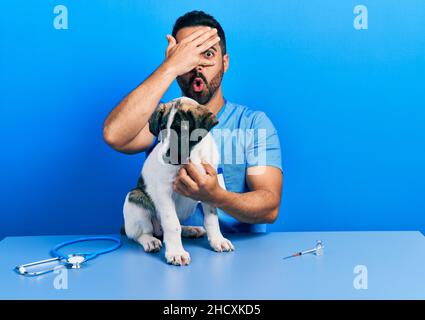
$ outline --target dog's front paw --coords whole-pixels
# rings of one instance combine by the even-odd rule
[[[183,249],[179,250],[166,250],[165,256],[167,261],[167,263],[179,266],[184,265],[189,265],[190,261],[190,256],[188,252],[187,252]]]
[[[223,237],[218,237],[220,238],[214,238],[209,241],[210,242],[210,246],[217,252],[225,252],[234,251],[234,247],[230,240],[227,239]]]

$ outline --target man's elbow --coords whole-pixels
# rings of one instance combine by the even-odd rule
[[[263,217],[265,221],[262,223],[272,224],[276,221],[278,217],[281,200],[280,196],[277,195],[273,193],[274,197],[270,200],[271,208],[270,206]]]
[[[116,134],[113,133],[109,127],[105,126],[104,125],[103,132],[103,138],[105,142],[106,143],[114,149],[118,150],[120,149],[122,145],[116,135]]]
[[[279,211],[279,207],[276,207],[276,208],[268,212],[265,216],[264,221],[265,219],[264,223],[271,224],[272,224],[277,220]]]

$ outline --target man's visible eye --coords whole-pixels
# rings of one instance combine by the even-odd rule
[[[209,50],[204,53],[206,57],[206,58],[210,58],[214,57],[214,55],[213,51]]]

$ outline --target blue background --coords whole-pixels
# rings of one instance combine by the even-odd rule
[[[201,9],[215,16],[225,29],[230,59],[230,68],[224,79],[224,94],[227,99],[266,112],[278,130],[282,146],[285,177],[283,196],[279,220],[268,230],[425,230],[425,2],[420,0],[316,1],[311,0],[239,1],[135,1],[3,1],[0,5],[0,127],[1,150],[0,236],[21,235],[95,233],[117,232],[122,222],[122,205],[126,192],[135,185],[145,154],[129,156],[115,152],[103,142],[102,127],[105,117],[120,100],[147,77],[163,60],[167,34],[178,16],[192,9]],[[369,30],[353,29],[353,7],[365,3],[369,12]],[[53,7],[62,3],[68,7],[69,30],[55,30]],[[175,82],[163,99],[171,99],[181,94]]]

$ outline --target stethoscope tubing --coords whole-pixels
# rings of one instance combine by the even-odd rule
[[[35,272],[31,272],[26,268],[46,264],[55,261],[60,261],[66,267],[71,268],[69,267],[75,268],[69,260],[72,256],[82,256],[83,260],[79,262],[78,267],[79,269],[79,264],[86,262],[100,255],[108,253],[116,250],[121,247],[122,243],[121,239],[116,237],[108,236],[95,236],[93,237],[84,237],[73,240],[63,242],[58,244],[53,248],[50,251],[52,258],[40,261],[33,262],[26,264],[20,265],[15,267],[14,270],[19,274],[27,276],[36,276],[51,272],[55,270],[55,268],[50,268]],[[102,250],[92,252],[84,253],[70,254],[66,255],[60,252],[59,250],[64,247],[77,243],[92,241],[97,241],[100,240],[112,241],[116,243],[112,246]]]
[[[121,247],[122,243],[120,239],[115,237],[107,236],[96,236],[94,237],[84,237],[69,241],[65,241],[56,245],[56,246],[52,248],[50,252],[52,257],[56,257],[64,259],[68,259],[68,255],[63,254],[59,250],[64,247],[74,244],[83,242],[92,241],[97,241],[102,240],[115,242],[114,246],[107,248],[103,250],[87,253],[80,253],[86,257],[85,261],[90,260],[100,255],[108,253],[113,251]]]

